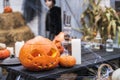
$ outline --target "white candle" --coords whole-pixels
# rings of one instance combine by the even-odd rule
[[[14,51],[13,47],[8,47],[6,48],[10,51],[10,55],[14,55]]]
[[[24,44],[24,41],[20,41],[22,42],[16,42],[15,45],[15,57],[19,57],[19,54],[21,49]]]
[[[73,55],[76,59],[76,64],[81,64],[81,39],[72,39],[71,44],[72,42],[72,57]]]

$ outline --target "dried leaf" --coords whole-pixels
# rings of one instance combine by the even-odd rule
[[[113,31],[113,35],[117,34],[116,33],[116,29],[117,25],[116,27],[116,21],[114,20],[113,19],[111,24]]]
[[[111,23],[113,22],[110,22],[107,28],[107,33],[108,31],[107,35],[110,35],[111,31]]]
[[[98,2],[96,5],[95,0],[89,0],[89,2],[90,2],[88,7],[85,11],[82,16],[84,16],[80,19],[84,20],[84,24],[82,24],[83,28],[82,31],[84,34],[86,36],[90,38],[94,37],[93,36],[93,34],[92,36],[93,32],[97,32],[99,30],[101,35],[102,35],[103,40],[104,40],[108,39],[106,38],[109,34],[113,36],[111,37],[115,37],[116,36],[116,32],[119,31],[119,36],[120,34],[120,29],[118,29],[118,26],[120,26],[120,18],[117,13],[113,8],[109,8],[105,7],[105,10],[102,10],[100,6],[97,4],[99,4],[101,0],[98,0]],[[119,38],[119,43],[120,41],[120,36]]]
[[[106,13],[107,20],[110,21],[110,15],[111,17],[110,13]]]

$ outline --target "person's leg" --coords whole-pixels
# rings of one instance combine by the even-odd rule
[[[46,31],[46,38],[49,38],[50,32],[48,31]]]
[[[49,35],[49,39],[52,40],[54,39],[55,35],[54,33],[50,33]]]

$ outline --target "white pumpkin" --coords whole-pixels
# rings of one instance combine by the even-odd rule
[[[0,49],[5,49],[6,48],[6,44],[2,43],[0,43]]]
[[[120,68],[116,70],[115,70],[112,75],[112,80],[120,80]]]

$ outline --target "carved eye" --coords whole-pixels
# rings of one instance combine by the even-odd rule
[[[31,54],[34,58],[35,57],[42,56],[42,55],[39,50],[36,50],[36,49],[32,51]]]
[[[57,53],[56,49],[52,48],[51,49],[47,55],[53,57],[54,57],[58,54]]]

